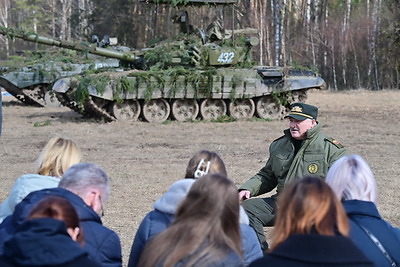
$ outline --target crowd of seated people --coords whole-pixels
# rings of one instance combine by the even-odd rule
[[[143,219],[134,236],[127,266],[331,266],[398,266],[400,262],[400,231],[382,218],[377,209],[377,188],[375,179],[369,166],[359,155],[342,156],[331,166],[326,177],[301,176],[285,187],[277,199],[277,214],[268,249],[263,251],[256,233],[250,225],[248,216],[241,205],[237,188],[229,176],[224,162],[217,153],[205,149],[195,153],[188,163],[182,178],[175,181],[166,192],[153,204],[153,208]],[[14,202],[14,206],[6,213],[0,226],[0,266],[123,266],[120,240],[117,234],[102,224],[101,216],[110,191],[108,174],[99,166],[91,163],[81,163],[81,152],[72,140],[58,137],[49,141],[44,151],[52,150],[57,152],[40,155],[41,167],[48,164],[47,171],[39,171],[30,188]],[[6,201],[15,197],[12,191]],[[54,180],[54,184],[46,184],[48,180]],[[23,179],[28,185],[31,180]]]

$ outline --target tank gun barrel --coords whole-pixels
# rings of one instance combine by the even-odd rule
[[[37,34],[21,30],[17,30],[4,27],[0,26],[0,34],[13,38],[17,38],[36,43],[52,46],[60,47],[83,52],[87,52],[93,54],[111,58],[114,58],[129,62],[136,62],[139,58],[139,56],[131,52],[130,53],[126,53],[110,49],[99,47],[83,42],[77,42],[65,41],[53,38],[46,37],[37,35]]]

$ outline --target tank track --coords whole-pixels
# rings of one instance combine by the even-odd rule
[[[75,101],[71,101],[66,94],[62,93],[56,93],[56,96],[58,100],[61,104],[62,105],[67,107],[78,113],[82,113],[81,110],[78,105]]]
[[[98,119],[103,119],[107,122],[115,121],[117,119],[107,112],[104,108],[106,108],[106,104],[99,106],[96,102],[95,97],[91,96],[83,102],[83,107],[80,107],[76,101],[72,100],[74,98],[70,98],[69,95],[74,94],[70,88],[66,93],[56,93],[56,96],[61,105],[65,106],[69,108],[78,113],[82,114],[83,116],[90,117]]]
[[[0,78],[0,86],[6,89],[6,91],[22,102],[27,105],[38,107],[43,107],[45,106],[44,97],[44,91],[43,91],[46,86],[47,85],[41,84],[42,85],[37,85],[25,88],[20,88],[14,85],[8,81]]]
[[[106,102],[104,105],[100,106],[95,102],[97,102],[95,97],[91,96],[84,103],[84,111],[85,115],[87,115],[91,117],[100,118],[104,119],[107,122],[111,122],[116,120],[116,118],[114,117],[105,110],[107,106]]]

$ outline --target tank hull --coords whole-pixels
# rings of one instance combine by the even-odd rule
[[[125,120],[135,121],[140,119],[150,122],[162,122],[168,119],[181,121],[201,119],[206,120],[212,120],[226,115],[236,119],[248,119],[254,117],[266,119],[280,119],[284,117],[291,103],[299,101],[304,102],[309,89],[322,89],[325,83],[323,79],[310,71],[300,71],[286,68],[261,66],[250,69],[224,68],[210,71],[201,71],[197,69],[176,75],[171,75],[167,72],[131,71],[116,73],[102,73],[97,79],[104,79],[102,85],[94,86],[93,80],[97,77],[90,76],[90,81],[79,80],[83,84],[87,83],[92,85],[82,87],[72,78],[62,79],[55,83],[52,89],[63,103],[84,115],[102,118],[106,121]],[[199,73],[196,77],[191,76],[192,73]]]

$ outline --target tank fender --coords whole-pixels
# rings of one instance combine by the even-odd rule
[[[63,79],[59,79],[53,84],[52,89],[54,91],[60,93],[65,93],[70,89],[71,79],[69,78],[61,78]]]
[[[310,88],[322,88],[324,84],[324,80],[320,77],[319,76],[315,77],[306,77],[308,76],[298,77],[295,76],[291,77],[290,76],[285,79],[285,88],[289,89],[290,90],[296,90]]]

